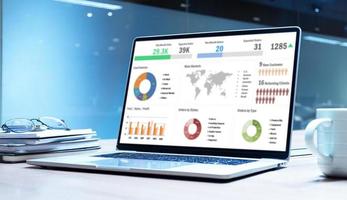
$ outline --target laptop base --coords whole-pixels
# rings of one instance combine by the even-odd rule
[[[273,159],[260,159],[254,162],[233,166],[228,165],[212,164],[190,163],[185,163],[169,161],[145,160],[123,159],[106,158],[95,156],[64,156],[66,157],[61,157],[37,159],[27,161],[28,164],[44,167],[48,167],[72,169],[76,169],[89,170],[101,172],[114,172],[118,173],[152,175],[166,176],[186,178],[198,178],[211,179],[228,180],[272,169],[279,168],[286,165],[286,161]]]

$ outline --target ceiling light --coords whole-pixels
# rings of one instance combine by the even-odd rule
[[[309,36],[304,36],[303,39],[306,40],[310,41],[315,42],[326,44],[334,45],[338,45],[342,47],[347,47],[347,42],[338,40],[330,39],[325,38],[316,36],[308,35]]]
[[[320,13],[321,11],[321,7],[317,5],[313,4],[312,7],[313,11],[316,13]]]
[[[327,44],[336,45],[341,44],[341,42],[337,40],[329,39],[321,37],[313,36],[304,36],[304,39],[310,41],[322,43]]]
[[[181,3],[180,6],[182,8],[189,8],[189,4]]]
[[[260,19],[262,18],[255,16],[251,19],[254,19],[252,20],[258,22],[262,20]]]
[[[91,7],[105,9],[113,10],[117,10],[122,9],[122,6],[117,5],[113,4],[104,3],[92,1],[86,0],[55,0],[55,1],[64,3],[68,3],[78,5]]]

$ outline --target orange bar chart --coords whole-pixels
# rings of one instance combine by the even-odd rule
[[[132,122],[130,122],[129,125],[129,135],[133,135],[133,131]]]
[[[150,122],[148,122],[147,129],[147,136],[148,136],[152,135],[150,134],[152,129],[152,123]]]
[[[129,124],[128,131],[128,135],[133,136],[131,135],[140,136],[148,136],[161,137],[165,135],[165,124],[163,123],[159,123],[151,121],[147,122],[130,122]]]
[[[145,133],[146,128],[143,124],[141,127],[141,135],[144,135]]]
[[[159,130],[160,134],[159,132],[160,136],[164,136],[165,129],[165,125],[161,125],[163,126],[160,126],[160,132]]]
[[[154,123],[154,127],[153,134],[155,136],[157,136],[158,129],[156,123]]]
[[[137,125],[135,129],[135,135],[139,135],[140,127],[139,126],[139,122],[137,122]]]

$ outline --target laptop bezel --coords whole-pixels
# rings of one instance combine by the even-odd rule
[[[117,145],[118,150],[167,153],[169,153],[203,155],[235,157],[260,158],[285,159],[289,159],[289,155],[292,129],[293,124],[294,104],[296,93],[297,76],[299,53],[300,48],[301,30],[299,27],[294,26],[290,27],[270,28],[225,31],[211,32],[190,33],[167,35],[150,36],[142,37],[138,37],[134,39],[132,46],[131,58],[129,64],[127,79],[123,104],[123,108],[120,121]],[[287,131],[287,138],[285,151],[275,151],[257,150],[235,149],[217,148],[197,147],[177,146],[149,145],[139,144],[121,143],[123,123],[130,79],[136,41],[143,41],[173,39],[188,38],[203,37],[224,36],[241,35],[275,33],[280,33],[282,32],[295,32],[296,36],[294,57],[294,61],[290,102],[289,115],[289,121]]]

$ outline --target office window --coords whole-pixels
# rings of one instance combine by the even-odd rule
[[[3,37],[1,121],[16,117],[56,116],[63,119],[73,128],[94,128],[102,138],[113,138],[118,134],[118,130],[132,41],[137,36],[180,33],[185,32],[210,31],[278,26],[299,25],[304,29],[301,52],[295,118],[295,128],[299,129],[304,127],[308,121],[314,117],[316,107],[347,106],[347,95],[344,91],[345,77],[347,77],[346,58],[347,42],[345,32],[334,32],[336,24],[326,22],[329,16],[320,17],[319,12],[323,12],[326,5],[311,8],[317,14],[312,28],[304,22],[310,13],[295,3],[270,3],[266,1],[203,1],[190,0],[182,1],[144,1],[90,0],[87,4],[77,0],[2,0],[2,30]],[[261,11],[269,7],[275,12],[296,14],[294,20],[286,15],[278,15],[277,21],[271,24]],[[229,10],[228,6],[239,7],[241,15]],[[339,6],[345,13],[347,8]],[[247,17],[251,12],[253,17]],[[341,21],[341,18],[332,20]]]

